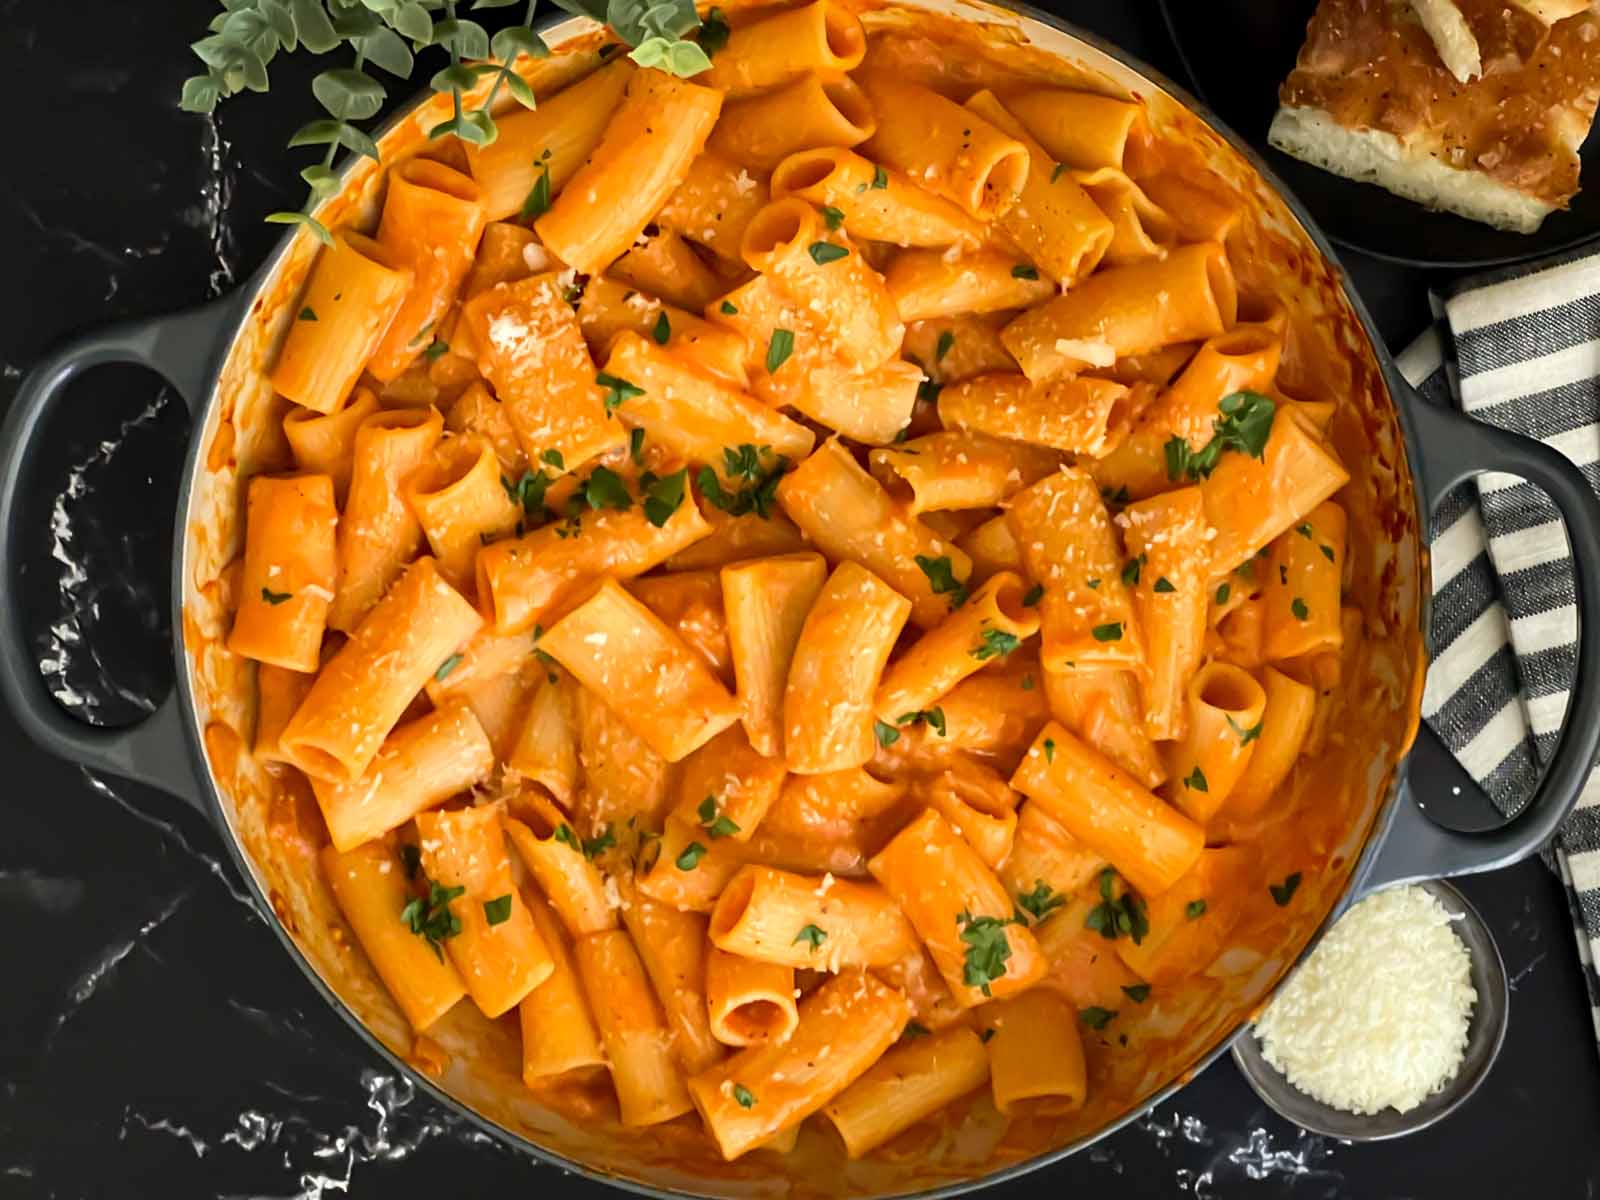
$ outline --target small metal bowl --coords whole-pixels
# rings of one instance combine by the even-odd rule
[[[1456,1074],[1441,1090],[1403,1114],[1391,1108],[1369,1115],[1360,1115],[1333,1108],[1297,1089],[1265,1058],[1253,1025],[1244,1027],[1232,1044],[1234,1062],[1262,1100],[1284,1118],[1311,1132],[1352,1141],[1377,1141],[1405,1136],[1433,1125],[1464,1103],[1487,1077],[1503,1043],[1508,1023],[1509,989],[1504,964],[1497,946],[1483,919],[1456,888],[1440,880],[1420,882],[1457,920],[1451,924],[1470,954],[1472,983],[1477,996],[1471,1013],[1465,1057]]]

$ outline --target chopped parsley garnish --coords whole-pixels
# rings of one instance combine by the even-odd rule
[[[945,329],[939,334],[935,349],[934,360],[936,364],[942,361],[955,344],[955,335],[951,330]]]
[[[436,338],[422,354],[423,359],[430,362],[435,361],[449,351],[448,343]]]
[[[706,847],[698,841],[692,841],[684,849],[675,860],[676,867],[680,870],[686,871],[694,869],[706,852]]]
[[[967,587],[955,577],[951,560],[946,554],[936,557],[916,555],[914,561],[927,579],[933,593],[937,595],[947,595],[951,609],[959,608],[967,599],[968,593]]]
[[[827,933],[815,924],[807,924],[801,928],[791,944],[797,944],[803,942],[808,943],[814,953],[827,938]]]
[[[500,924],[508,920],[511,914],[512,906],[512,895],[508,893],[483,903],[483,911],[488,925],[493,926]]]
[[[1216,588],[1215,599],[1216,604],[1221,605],[1226,604],[1231,594],[1231,589],[1229,584],[1225,582]]]
[[[460,653],[455,653],[446,658],[437,669],[434,675],[435,680],[441,682],[447,678],[464,659],[464,655]]]
[[[1121,579],[1124,585],[1131,587],[1139,583],[1143,566],[1146,561],[1146,555],[1141,554],[1124,564],[1121,573]]]
[[[1042,750],[1047,763],[1053,763],[1056,747],[1054,739],[1046,738],[1042,745]]]
[[[555,449],[549,449],[542,452],[540,456],[541,461],[558,470],[565,470],[564,457],[560,451]]]
[[[607,467],[597,465],[584,482],[581,492],[584,501],[591,510],[610,509],[624,512],[632,506],[632,499],[621,476]]]
[[[1293,614],[1298,620],[1303,621],[1307,620],[1309,616],[1309,608],[1301,597],[1295,597],[1291,604],[1291,610]]]
[[[1300,872],[1294,872],[1287,876],[1282,884],[1269,884],[1269,890],[1275,903],[1280,907],[1284,907],[1289,904],[1301,883],[1302,877]]]
[[[1192,450],[1185,438],[1176,435],[1163,444],[1168,480],[1198,480],[1210,477],[1224,451],[1235,450],[1259,459],[1263,457],[1275,414],[1275,404],[1270,398],[1252,391],[1237,391],[1223,397],[1217,405],[1221,416],[1214,422],[1214,436],[1201,450]]]
[[[974,916],[964,909],[956,918],[960,933],[960,940],[968,946],[964,957],[963,982],[966,986],[979,988],[986,997],[992,995],[991,984],[1007,973],[1006,962],[1013,956],[1006,931],[1008,925],[1015,923],[1015,918],[998,918],[987,916]]]
[[[874,720],[874,733],[880,746],[887,748],[896,743],[901,735],[898,729],[880,720]]]
[[[1280,563],[1278,570],[1279,574],[1280,584],[1286,586],[1288,581],[1288,574],[1286,565]]]
[[[709,59],[725,47],[731,31],[719,7],[712,7],[703,19],[697,43]]]
[[[414,880],[421,868],[421,854],[420,849],[416,844],[406,843],[400,846],[400,856],[403,869],[408,880]]]
[[[593,860],[606,851],[616,846],[617,840],[613,829],[608,825],[604,831],[596,837],[582,840],[581,851],[586,858]]]
[[[773,330],[769,340],[764,368],[770,374],[775,373],[790,357],[794,351],[795,336],[792,330],[779,328]]]
[[[697,477],[697,482],[706,501],[734,517],[753,512],[761,518],[770,518],[776,499],[776,488],[790,465],[787,457],[779,456],[770,468],[763,468],[762,459],[771,457],[771,448],[742,444],[736,448],[723,448],[724,474],[730,479],[742,479],[748,481],[733,493],[725,489],[715,471],[709,467],[702,467]]]
[[[742,1108],[749,1109],[756,1103],[756,1097],[748,1088],[741,1084],[735,1083],[732,1089],[734,1099]]]
[[[1132,985],[1124,985],[1121,989],[1128,997],[1136,1003],[1143,1003],[1149,996],[1151,989],[1150,985],[1146,983]]]
[[[941,737],[947,736],[946,721],[942,708],[937,706],[926,710],[918,710],[902,714],[898,717],[896,722],[900,727],[917,723],[924,723],[934,730]]]
[[[1019,686],[1022,691],[1031,691],[1034,686],[1034,680],[1032,674],[1026,674],[1022,679]]]
[[[1035,584],[1023,595],[1022,604],[1026,607],[1036,607],[1042,600],[1045,590],[1043,584]]]
[[[576,852],[582,854],[583,850],[581,842],[568,824],[562,823],[555,831],[553,837],[555,841],[566,845]]]
[[[926,377],[919,383],[916,397],[917,401],[931,404],[937,402],[942,389],[943,385],[931,379]],[[904,440],[905,429],[902,429],[897,435],[896,440],[900,441]]]
[[[1090,1028],[1097,1031],[1102,1030],[1117,1014],[1115,1010],[1111,1010],[1098,1006],[1091,1006],[1080,1011],[1080,1016],[1083,1022]]]
[[[676,472],[660,478],[640,478],[644,495],[643,510],[650,524],[658,528],[664,527],[681,505],[687,490],[687,468],[682,468]]]
[[[1196,920],[1207,912],[1207,903],[1205,899],[1201,898],[1190,901],[1186,906],[1185,911],[1186,920]]]
[[[1312,526],[1307,522],[1303,522],[1295,527],[1295,531],[1303,537],[1309,540],[1313,539],[1314,533]]]
[[[261,589],[261,599],[270,606],[278,606],[293,597],[291,592],[275,592],[264,586]]]
[[[1037,269],[1031,265],[1025,264],[1016,264],[1011,269],[1011,275],[1016,278],[1026,280],[1036,280],[1040,277]]]
[[[889,178],[886,170],[881,164],[875,167],[871,188],[879,190],[887,189],[889,182]]]
[[[903,1040],[913,1040],[917,1038],[929,1036],[930,1032],[924,1025],[911,1020],[904,1028],[901,1036]]]
[[[1085,927],[1098,933],[1109,941],[1126,934],[1137,946],[1150,929],[1144,902],[1130,890],[1125,891],[1120,898],[1115,896],[1114,887],[1116,872],[1107,866],[1099,874],[1100,901],[1086,916]]]
[[[309,306],[304,306],[298,315],[297,320],[314,322],[318,320],[316,312]]]
[[[525,219],[537,218],[542,215],[550,208],[552,201],[552,191],[549,166],[546,161],[540,164],[540,174],[533,184],[520,209],[520,216]]]
[[[740,826],[724,814],[719,812],[715,797],[708,794],[696,809],[701,827],[706,829],[710,838],[715,839],[731,836],[740,832]]]
[[[1122,640],[1123,632],[1122,622],[1111,622],[1096,626],[1091,629],[1091,635],[1096,641],[1104,643]]]
[[[1086,579],[1086,585],[1092,590],[1098,590],[1101,585],[1101,579],[1097,577]]]
[[[1334,549],[1329,545],[1323,544],[1318,547],[1320,551],[1329,562],[1336,562],[1336,557]]]
[[[727,300],[723,300],[720,305],[720,312],[726,315],[736,315],[739,311],[736,306]]]
[[[1066,163],[1057,163],[1052,171],[1050,179],[1051,183],[1057,182],[1061,176],[1067,169]]]
[[[460,918],[450,908],[450,902],[465,894],[465,888],[460,886],[446,888],[434,881],[429,881],[429,892],[426,898],[412,897],[401,910],[400,917],[412,933],[425,938],[438,959],[443,960],[442,942],[459,934],[462,928]]]
[[[528,468],[515,483],[502,474],[501,478],[502,487],[513,502],[520,505],[526,515],[540,515],[543,511],[546,492],[552,480],[543,470],[535,471]]]
[[[820,210],[824,218],[828,231],[837,231],[844,222],[844,213],[838,208],[831,206],[823,206]]]
[[[1240,739],[1240,747],[1245,746],[1260,737],[1265,722],[1258,722],[1255,726],[1247,728],[1242,726],[1235,722],[1231,715],[1227,715],[1226,720],[1229,727]]]
[[[657,344],[664,345],[668,342],[671,336],[671,324],[667,311],[663,310],[659,312],[651,331],[652,338]]]
[[[428,337],[437,322],[430,320],[420,327],[408,344],[408,348],[414,348],[421,344]]]
[[[596,374],[596,384],[607,389],[603,402],[605,411],[609,416],[627,400],[635,398],[644,394],[644,390],[627,380],[602,371]]]
[[[844,247],[825,241],[819,241],[811,244],[808,248],[808,252],[813,261],[819,265],[825,265],[848,256],[848,250]]]
[[[1152,588],[1153,592],[1158,594],[1175,592],[1177,589],[1164,575],[1155,581]]]
[[[1203,793],[1208,793],[1209,789],[1207,779],[1200,765],[1196,764],[1192,772],[1182,780],[1184,788]]]
[[[635,428],[630,433],[630,457],[633,464],[637,466],[643,464],[643,450],[645,438],[645,432],[643,428]]]
[[[1016,901],[1022,909],[1031,914],[1036,921],[1041,921],[1053,910],[1064,905],[1066,901],[1065,897],[1053,889],[1042,880],[1036,880],[1036,885],[1031,891],[1019,893]]]
[[[1018,648],[1020,640],[1016,635],[997,629],[987,629],[982,631],[979,645],[969,653],[980,662],[995,658],[1006,656]]]

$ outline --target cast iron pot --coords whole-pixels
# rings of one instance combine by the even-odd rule
[[[1390,703],[1372,737],[1343,751],[1349,780],[1369,782],[1341,853],[1278,956],[1259,965],[1227,1007],[1202,1021],[1178,1055],[1125,1107],[1085,1125],[1046,1128],[1024,1149],[963,1160],[847,1164],[836,1150],[781,1159],[757,1153],[735,1164],[662,1157],[634,1138],[554,1116],[520,1093],[514,1068],[504,1069],[507,1035],[482,1022],[437,1033],[439,1056],[421,1053],[369,971],[327,931],[337,922],[308,880],[316,868],[292,835],[294,806],[263,799],[239,730],[248,731],[248,677],[217,646],[224,625],[214,580],[239,543],[238,465],[247,464],[271,399],[261,374],[316,248],[309,236],[288,237],[248,284],[230,296],[186,313],[124,324],[86,335],[45,357],[24,380],[0,432],[0,690],[21,727],[46,750],[84,766],[155,786],[193,806],[217,829],[269,924],[312,984],[390,1066],[488,1133],[550,1164],[648,1194],[950,1195],[1042,1166],[1086,1147],[1161,1102],[1226,1048],[1258,1004],[1339,913],[1371,890],[1400,882],[1486,871],[1517,861],[1544,845],[1574,804],[1600,746],[1600,506],[1579,470],[1553,449],[1424,403],[1402,378],[1310,216],[1245,145],[1182,91],[1137,61],[1038,10],[982,8],[957,0],[914,0],[913,5],[871,18],[902,29],[916,22],[983,21],[989,35],[1071,61],[1107,85],[1144,98],[1154,116],[1190,127],[1212,165],[1240,184],[1300,258],[1307,289],[1322,288],[1368,371],[1367,454],[1354,463],[1353,530],[1371,493],[1383,567],[1365,577],[1399,618],[1389,632],[1414,672],[1352,699],[1354,705]],[[109,362],[134,362],[161,373],[186,401],[195,425],[179,496],[173,546],[172,621],[177,685],[148,720],[120,729],[91,728],[66,715],[46,689],[22,619],[18,521],[28,462],[44,421],[78,372]],[[1576,567],[1582,633],[1569,713],[1536,796],[1517,817],[1500,827],[1471,834],[1444,828],[1425,815],[1430,798],[1482,794],[1425,726],[1415,740],[1429,594],[1424,544],[1427,516],[1453,486],[1489,468],[1522,476],[1546,490],[1564,513]],[[328,223],[371,212],[378,171],[362,159],[349,169]],[[398,116],[383,137],[384,153],[419,140],[435,97]],[[557,51],[595,40],[593,23],[573,17],[548,26],[545,37]]]

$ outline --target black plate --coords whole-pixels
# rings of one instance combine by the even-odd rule
[[[1496,265],[1548,254],[1600,237],[1600,140],[1592,131],[1582,150],[1582,189],[1568,211],[1552,213],[1532,235],[1505,232],[1446,213],[1433,212],[1373,185],[1346,180],[1270,148],[1266,135],[1277,106],[1277,88],[1293,66],[1316,0],[1216,0],[1202,5],[1189,0],[1159,0],[1167,25],[1196,93],[1265,158],[1335,242],[1395,262],[1420,266],[1469,267]]]

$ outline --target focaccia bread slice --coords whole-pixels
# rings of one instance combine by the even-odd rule
[[[1600,100],[1600,19],[1589,6],[1567,16],[1573,0],[1453,0],[1413,5],[1409,0],[1320,0],[1295,68],[1280,89],[1280,106],[1268,135],[1272,146],[1345,177],[1378,184],[1397,195],[1504,229],[1532,233],[1550,212],[1564,208],[1579,189],[1579,152]],[[1463,83],[1446,65],[1472,77]]]

